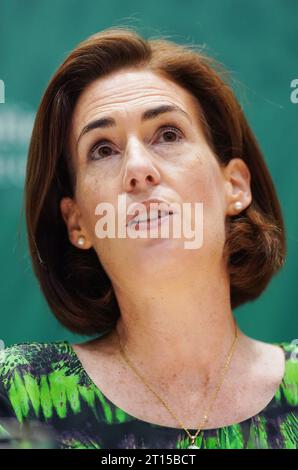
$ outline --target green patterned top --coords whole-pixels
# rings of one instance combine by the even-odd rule
[[[144,421],[133,416],[118,407],[107,398],[92,381],[83,367],[77,355],[68,341],[58,341],[46,343],[31,342],[15,344],[0,351],[0,447],[39,447],[100,449],[127,448],[164,449],[187,448],[190,443],[187,434],[183,429],[163,426]],[[286,364],[284,377],[274,397],[261,412],[239,423],[219,428],[201,430],[195,442],[199,448],[212,449],[280,448],[297,449],[298,439],[298,345],[293,342],[272,343],[281,346],[285,354]],[[195,434],[196,430],[189,430],[190,434]]]

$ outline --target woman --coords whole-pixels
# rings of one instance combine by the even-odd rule
[[[164,40],[146,40],[130,29],[118,28],[96,33],[73,50],[51,79],[38,110],[30,145],[25,188],[26,217],[33,268],[50,307],[61,323],[73,332],[96,336],[85,342],[72,345],[66,341],[15,344],[2,352],[1,363],[2,418],[14,418],[22,425],[38,422],[54,432],[56,446],[66,448],[296,448],[298,440],[297,403],[298,368],[295,342],[270,344],[248,337],[238,327],[232,309],[259,297],[285,260],[285,233],[280,207],[271,178],[256,140],[230,87],[223,78],[224,72],[216,63],[191,46],[183,46]],[[190,223],[195,222],[194,205],[199,201],[203,207],[203,218],[198,225],[203,233],[203,241],[198,249],[185,249],[186,236],[145,238],[99,236],[95,226],[99,220],[97,206],[105,202],[117,210],[119,196],[125,196],[127,205],[144,202],[143,212],[126,213],[131,228],[140,233],[151,227],[160,230],[164,218],[173,226],[182,215],[169,209],[191,204]],[[148,212],[152,201],[166,203],[166,212]]]

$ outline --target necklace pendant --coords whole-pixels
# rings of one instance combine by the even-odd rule
[[[196,437],[194,436],[192,436],[191,439],[191,443],[188,447],[188,449],[199,449],[199,448],[196,444],[195,446],[195,441]]]

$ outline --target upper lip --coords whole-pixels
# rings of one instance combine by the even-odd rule
[[[162,210],[167,210],[170,214],[170,212],[173,213],[174,211],[169,202],[163,199],[157,198],[152,198],[132,204],[129,207],[131,212],[133,213],[127,216],[127,221],[126,226],[136,217],[142,217],[145,213],[150,214],[150,204],[157,203],[162,205],[160,209],[158,205],[155,209]],[[146,207],[140,208],[138,208],[139,204],[141,204]],[[136,210],[134,210],[135,208],[136,206]]]

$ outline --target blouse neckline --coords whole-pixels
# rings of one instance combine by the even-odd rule
[[[174,431],[181,431],[182,430],[181,426],[180,428],[162,425],[143,420],[132,415],[121,408],[111,401],[99,388],[94,382],[89,375],[83,366],[81,361],[69,341],[65,340],[64,343],[66,343],[72,355],[75,359],[83,376],[86,378],[90,385],[100,393],[108,404],[114,408],[119,410],[127,416],[132,420],[154,427],[162,429],[166,429]],[[287,374],[287,366],[288,364],[284,342],[278,342],[276,343],[270,343],[273,345],[279,346],[282,350],[284,354],[284,373],[281,381],[274,395],[269,402],[264,408],[254,415],[239,422],[228,425],[215,428],[205,428],[201,430],[201,432],[218,431],[222,429],[227,429],[231,428],[235,426],[240,426],[247,422],[251,421],[255,419],[260,415],[264,413],[275,403],[276,399],[280,392],[282,385],[285,385],[285,381]],[[196,432],[198,428],[194,429],[188,428],[189,433]]]

